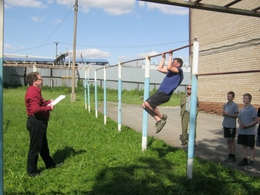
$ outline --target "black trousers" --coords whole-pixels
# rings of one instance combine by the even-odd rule
[[[33,116],[29,116],[26,125],[29,132],[30,138],[30,143],[27,161],[27,170],[28,174],[33,174],[38,172],[37,165],[38,159],[38,155],[40,154],[47,168],[54,166],[55,166],[55,163],[49,153],[48,143],[47,138],[47,133],[48,121],[46,120],[41,120],[37,119]]]

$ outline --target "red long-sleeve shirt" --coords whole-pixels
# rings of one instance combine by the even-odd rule
[[[35,116],[36,118],[43,119],[49,119],[51,108],[50,106],[46,106],[51,102],[50,100],[46,101],[43,98],[41,93],[41,89],[37,87],[33,86],[29,86],[25,95],[25,98],[26,112],[28,116]]]

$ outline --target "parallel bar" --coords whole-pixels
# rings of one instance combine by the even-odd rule
[[[196,76],[204,76],[217,75],[232,74],[248,73],[251,73],[260,72],[260,70],[249,70],[245,71],[240,71],[226,72],[222,72],[208,73],[196,74]]]
[[[207,4],[203,4],[199,3],[186,1],[180,0],[138,0],[141,1],[150,2],[163,4],[179,6],[191,8],[199,9],[203,10],[219,12],[233,14],[249,16],[256,17],[260,17],[260,13],[248,10],[239,9],[235,8],[228,8],[221,6]]]
[[[235,1],[231,2],[224,6],[224,7],[228,7],[227,8],[241,1],[242,0],[233,0]]]

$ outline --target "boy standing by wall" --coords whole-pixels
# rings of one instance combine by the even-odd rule
[[[243,159],[239,164],[238,162],[237,166],[241,166],[248,165],[246,169],[250,169],[254,168],[255,147],[255,143],[256,125],[258,122],[257,112],[255,108],[251,105],[252,96],[248,93],[247,93],[243,95],[243,101],[245,105],[240,111],[238,117],[238,122],[239,126],[238,131],[238,139],[237,143],[241,145],[242,145],[243,151]],[[248,147],[250,147],[250,161],[249,163],[247,159],[248,151]]]

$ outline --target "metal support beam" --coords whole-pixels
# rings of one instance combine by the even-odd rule
[[[241,1],[242,0],[233,0],[235,1],[231,2],[224,6],[224,7],[228,7],[227,8]]]
[[[182,0],[138,0],[141,1],[150,2],[164,4],[170,5],[179,6],[190,8],[199,9],[203,10],[219,12],[233,14],[248,16],[256,17],[260,17],[260,12],[256,12],[254,11],[241,9],[233,8],[229,8],[221,6],[206,4],[199,3],[186,1]]]
[[[260,11],[260,6],[256,8],[251,11],[257,12],[259,9]]]

